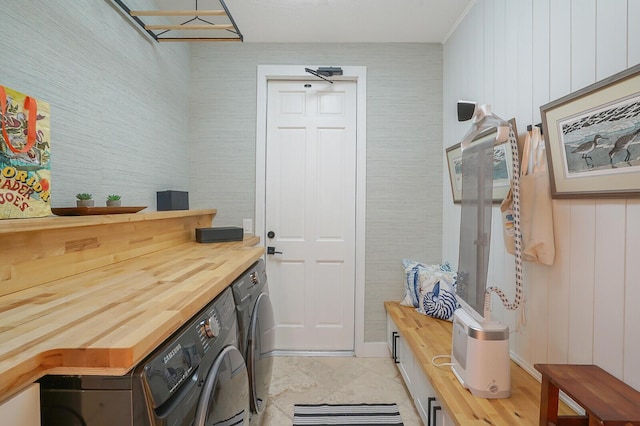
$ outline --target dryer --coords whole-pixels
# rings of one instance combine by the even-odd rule
[[[242,275],[231,286],[236,305],[239,329],[239,347],[244,357],[249,375],[251,402],[251,411],[258,414],[262,413],[267,403],[272,372],[275,335],[275,323],[272,305],[269,298],[266,272],[264,260],[261,259],[255,263]]]

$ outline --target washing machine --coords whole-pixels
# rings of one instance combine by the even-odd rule
[[[267,403],[272,372],[273,360],[275,324],[273,309],[269,298],[266,272],[264,260],[260,259],[255,263],[240,277],[231,286],[235,302],[240,334],[239,339],[239,347],[244,357],[249,375],[251,408],[252,412],[258,414],[262,413]]]
[[[236,425],[249,424],[250,412],[250,393],[248,373],[243,357],[238,348],[238,331],[234,300],[231,289],[227,288],[148,357],[124,376],[69,376],[49,375],[41,379],[41,426],[193,426]]]

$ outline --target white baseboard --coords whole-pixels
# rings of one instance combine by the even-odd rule
[[[310,351],[288,350],[275,350],[270,353],[274,356],[283,357],[354,357],[355,355],[353,351]]]
[[[329,357],[333,356],[338,357],[348,357],[352,356],[366,358],[385,358],[390,357],[390,352],[386,342],[364,342],[359,344],[358,344],[355,351],[304,351],[282,350],[278,350],[271,352],[275,356],[325,356]]]
[[[518,355],[511,351],[510,354],[511,359],[539,382],[541,381],[541,374],[531,366],[529,365],[521,358]]]
[[[357,357],[366,357],[383,358],[390,357],[389,349],[386,342],[364,342],[357,345],[355,353]]]
[[[528,364],[523,360],[519,356],[512,352],[510,352],[511,359],[533,377],[539,382],[541,382],[541,374],[532,366]],[[584,409],[567,396],[564,392],[560,391],[559,399],[565,403],[573,410],[580,415],[584,415],[585,413]]]

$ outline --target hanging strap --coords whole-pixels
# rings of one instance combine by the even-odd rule
[[[25,97],[24,104],[24,109],[28,111],[27,128],[27,143],[22,149],[18,149],[13,146],[6,130],[6,125],[5,121],[7,108],[7,98],[5,90],[3,86],[0,86],[0,120],[2,127],[2,134],[5,142],[11,151],[15,153],[24,153],[30,150],[34,146],[36,138],[37,103],[36,100],[28,96]]]
[[[542,135],[541,131],[536,125],[532,130],[532,145],[531,150],[533,161],[533,172],[546,172],[547,163],[546,162],[545,146],[544,139]]]
[[[540,130],[536,125],[531,130],[526,133],[523,149],[523,156],[521,164],[521,171],[520,176],[525,176],[530,173],[546,171],[546,165],[544,141],[542,138]]]
[[[507,310],[517,310],[522,300],[523,288],[523,269],[522,252],[523,248],[521,227],[520,220],[520,170],[517,141],[513,128],[509,133],[509,140],[511,145],[513,168],[512,195],[513,200],[512,202],[514,229],[515,269],[515,301],[511,303],[505,294],[500,288],[493,286],[486,289],[485,293],[484,310],[485,318],[490,318],[491,304],[491,293],[493,292],[497,294]]]
[[[534,165],[529,163],[531,162],[532,140],[530,132],[527,132],[525,138],[523,146],[523,157],[521,163],[521,169],[520,176],[525,176],[529,171],[533,171]]]

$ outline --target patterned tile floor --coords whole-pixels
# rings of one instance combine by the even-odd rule
[[[304,403],[397,403],[405,426],[415,426],[422,425],[418,414],[396,366],[390,358],[321,357],[275,357],[269,399],[267,407],[261,416],[252,418],[251,426],[292,426],[293,404]]]

